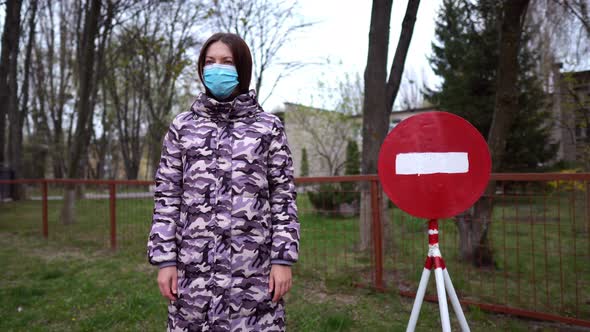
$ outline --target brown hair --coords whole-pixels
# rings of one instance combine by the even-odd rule
[[[248,46],[244,40],[236,34],[228,33],[215,33],[203,44],[198,60],[198,70],[199,76],[204,86],[203,72],[203,68],[205,64],[207,50],[211,44],[220,41],[227,45],[231,50],[233,59],[238,75],[238,91],[240,94],[248,92],[250,84],[252,72],[252,58],[250,50]],[[205,87],[208,94],[210,94],[206,86]]]

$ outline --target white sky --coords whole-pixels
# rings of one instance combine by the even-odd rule
[[[302,33],[289,44],[284,46],[281,52],[281,59],[295,59],[312,62],[324,61],[329,58],[331,66],[310,65],[283,79],[276,88],[272,96],[262,105],[267,112],[281,106],[283,102],[292,102],[319,107],[323,106],[317,96],[317,85],[319,80],[335,88],[345,73],[363,75],[367,60],[368,38],[372,0],[299,0],[300,12],[306,21],[319,22]],[[431,43],[434,39],[434,22],[442,0],[422,0],[420,5],[416,23],[405,67],[404,74],[412,73],[420,80],[423,76],[429,87],[438,84],[441,80],[435,76],[428,63],[427,57],[431,52]],[[390,28],[390,43],[388,55],[392,62],[408,0],[394,0]],[[270,70],[261,91],[263,98],[276,76],[276,72]]]
[[[271,111],[286,102],[291,102],[320,107],[329,107],[330,101],[321,100],[321,92],[316,91],[320,80],[334,89],[347,73],[352,76],[359,74],[362,78],[366,64],[372,0],[298,0],[300,14],[306,22],[319,22],[297,35],[291,42],[283,47],[277,62],[294,59],[304,62],[326,63],[328,58],[330,65],[310,65],[293,73],[280,81],[272,95],[263,105],[266,111]],[[420,5],[416,23],[403,75],[413,74],[414,79],[423,80],[430,86],[437,85],[440,81],[431,70],[426,58],[431,52],[431,43],[434,38],[434,21],[442,0],[422,0]],[[394,0],[391,21],[389,54],[390,63],[393,58],[408,0]],[[262,91],[262,98],[266,97],[280,67],[275,66],[268,69]],[[0,22],[4,22],[4,10],[0,10]]]

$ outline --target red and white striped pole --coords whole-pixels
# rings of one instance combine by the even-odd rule
[[[450,322],[445,286],[448,290],[450,299],[460,324],[462,331],[470,331],[469,328],[447,270],[439,248],[438,223],[438,219],[431,219],[428,223],[428,229],[429,249],[419,286],[406,332],[414,332],[416,325],[430,275],[432,269],[434,269],[441,320],[442,328],[444,332],[450,332]]]

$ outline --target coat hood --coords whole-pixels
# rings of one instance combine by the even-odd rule
[[[256,99],[256,94],[254,90],[250,90],[248,93],[240,94],[234,100],[226,102],[221,102],[209,96],[205,93],[201,92],[191,107],[192,112],[198,116],[224,121],[228,121],[251,117],[263,111]]]

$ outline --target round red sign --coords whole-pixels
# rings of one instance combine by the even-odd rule
[[[447,218],[462,212],[474,204],[484,191],[488,183],[491,169],[491,158],[486,142],[477,129],[461,117],[445,112],[428,112],[413,116],[401,122],[389,133],[381,147],[378,164],[378,173],[385,192],[390,199],[402,210],[414,216],[429,219]]]

